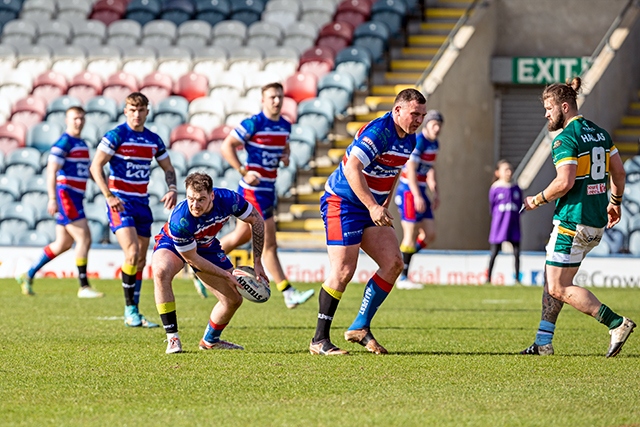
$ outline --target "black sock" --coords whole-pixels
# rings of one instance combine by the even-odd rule
[[[330,330],[333,318],[338,306],[340,300],[330,295],[323,286],[319,293],[319,306],[317,326],[313,342],[318,342],[325,339],[330,340]],[[341,292],[337,294],[341,296]]]
[[[403,276],[407,277],[411,259],[415,252],[410,253],[404,252],[402,252],[403,262],[404,263],[402,273]]]
[[[88,282],[87,275],[87,266],[85,265],[81,265],[83,266],[78,265],[77,267],[78,271],[78,278],[80,287],[86,287],[90,286]]]
[[[164,327],[165,333],[178,333],[177,315],[175,310],[167,313],[160,314],[161,321]]]
[[[136,274],[130,275],[122,272],[122,283],[125,299],[125,303],[127,306],[136,305],[135,300],[135,292]]]

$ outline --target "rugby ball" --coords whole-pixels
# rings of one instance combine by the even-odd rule
[[[267,301],[270,297],[271,293],[269,284],[256,277],[254,269],[248,266],[240,266],[235,268],[232,273],[240,285],[238,289],[240,294],[246,299],[252,302],[263,303]]]

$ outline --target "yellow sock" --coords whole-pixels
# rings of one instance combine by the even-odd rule
[[[324,284],[323,283],[322,287],[327,293],[335,299],[340,301],[343,294],[343,292],[336,290],[335,290]]]
[[[160,315],[172,312],[172,311],[176,311],[176,306],[175,301],[171,301],[173,302],[162,303],[160,304],[156,304],[157,310]]]
[[[286,279],[276,284],[278,291],[282,292],[291,286],[289,281]]]

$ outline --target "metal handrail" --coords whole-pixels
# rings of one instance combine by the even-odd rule
[[[634,3],[638,2],[638,0],[629,0],[619,14],[614,20],[592,54],[586,61],[587,66],[582,71],[580,75],[581,79],[586,74],[602,51],[606,47],[611,48],[609,41],[614,31],[618,29],[624,17]],[[545,125],[540,132],[515,170],[513,176],[514,181],[516,182],[542,142],[547,136],[548,133],[546,125]]]
[[[438,61],[442,56],[448,47],[453,44],[453,40],[461,27],[466,23],[470,16],[472,11],[481,0],[474,0],[467,8],[463,14],[456,23],[453,29],[449,33],[447,37],[440,47],[439,49],[430,62],[429,66],[425,68],[425,69],[414,86],[418,88],[421,87],[424,82],[435,67]],[[427,96],[430,94],[425,94],[423,95]]]

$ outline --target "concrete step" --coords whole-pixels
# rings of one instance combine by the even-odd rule
[[[309,184],[313,190],[314,191],[321,191],[325,188],[324,187],[325,182],[326,184],[327,176],[314,176],[309,178]]]
[[[447,37],[446,35],[408,35],[408,43],[409,47],[426,47],[439,48],[443,44]]]
[[[622,157],[623,155],[632,156],[638,154],[639,146],[640,146],[637,140],[635,141],[617,141],[613,143],[618,149]]]
[[[303,194],[298,194],[296,197],[298,203],[319,203],[319,201],[324,191],[314,191],[314,192]],[[335,170],[335,166],[333,169]]]
[[[372,110],[380,110],[389,109],[392,107],[395,100],[395,95],[390,96],[369,96],[365,98],[365,104]]]
[[[621,119],[621,124],[624,126],[640,126],[640,116],[623,116]]]
[[[431,61],[429,60],[405,59],[396,59],[391,61],[390,67],[392,72],[403,71],[412,71],[421,72],[425,70],[430,65]]]
[[[455,23],[462,16],[467,9],[463,7],[437,7],[435,8],[427,8],[424,13],[425,17],[428,22],[451,22]]]
[[[422,74],[422,72],[385,72],[383,76],[386,84],[391,85],[403,84],[415,86],[415,83],[418,81]]]
[[[444,22],[421,22],[418,29],[422,32],[433,34],[435,33],[448,35],[451,30],[455,27],[455,23],[451,22],[452,23]]]
[[[321,218],[308,218],[306,219],[295,219],[291,221],[283,221],[277,223],[277,231],[324,231],[324,226],[323,222]]]
[[[367,122],[373,120],[386,114],[386,111],[382,110],[380,111],[373,111],[369,113],[363,114],[356,114],[355,117],[355,121],[363,122]],[[350,144],[352,140],[349,140],[349,144]]]
[[[289,212],[296,218],[302,219],[315,218],[320,218],[320,204],[292,204],[289,208]]]
[[[629,108],[632,112],[637,112],[633,110],[636,110],[640,112],[640,102],[631,102]]]
[[[331,165],[326,165],[320,166],[315,168],[316,174],[318,176],[328,176],[336,169],[337,165],[333,164],[329,164]]]
[[[399,55],[400,54],[399,58],[408,59],[420,59],[424,60],[426,59],[431,60],[435,56],[438,51],[439,47],[404,47],[400,49]]]
[[[354,139],[350,138],[341,136],[335,140],[333,144],[334,148],[345,148],[349,146],[347,145],[350,145],[353,140]],[[358,115],[355,116],[358,117]]]
[[[336,164],[338,164],[343,158],[346,151],[346,149],[344,148],[334,148],[329,150],[327,154],[330,159]]]
[[[634,139],[637,141],[640,136],[640,128],[619,128],[614,130],[613,135],[614,140],[627,141],[631,141],[629,140]]]
[[[351,121],[353,122],[348,122],[346,125],[346,130],[349,135],[354,136],[358,131],[361,127],[368,123],[368,121]]]
[[[371,91],[371,95],[381,96],[384,95],[391,95],[395,96],[401,91],[408,88],[413,88],[416,86],[413,84],[398,84],[396,85],[374,85]]]

